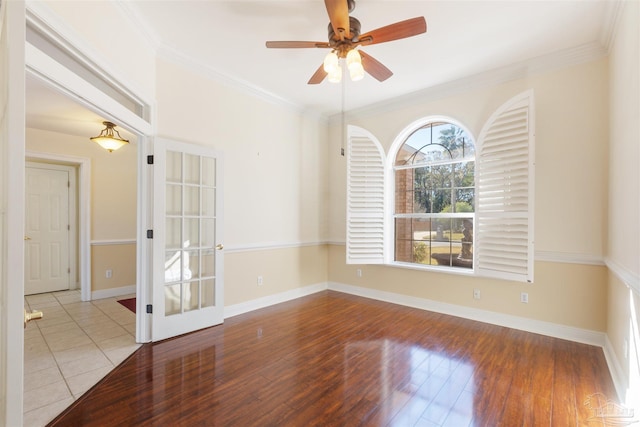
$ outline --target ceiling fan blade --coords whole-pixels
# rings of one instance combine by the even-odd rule
[[[365,71],[381,82],[387,79],[393,75],[393,72],[381,63],[374,58],[359,49],[358,52],[360,53],[362,60],[362,65]]]
[[[328,42],[299,41],[298,41],[266,41],[266,48],[331,48]]]
[[[341,40],[340,34],[343,34],[347,38],[351,38],[349,21],[348,0],[325,0],[325,4],[335,35],[336,40]]]
[[[402,21],[382,27],[360,35],[358,44],[368,45],[386,42],[409,37],[424,33],[426,32],[426,22],[424,17],[418,17]]]
[[[322,82],[327,75],[328,73],[324,70],[324,66],[322,63],[320,66],[313,75],[308,82],[308,84],[318,84]]]

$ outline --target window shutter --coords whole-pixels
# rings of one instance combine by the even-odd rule
[[[534,250],[533,246],[534,145],[535,128],[533,91],[528,91],[513,98],[498,109],[486,123],[480,135],[476,160],[476,237],[475,252],[476,271],[481,275],[520,281],[533,282],[533,272]]]
[[[384,262],[385,246],[385,184],[384,151],[375,137],[363,129],[349,125],[348,130],[347,168],[347,219],[346,242],[346,263],[351,264],[380,264]]]

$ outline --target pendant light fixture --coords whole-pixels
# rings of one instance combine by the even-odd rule
[[[102,130],[98,136],[92,137],[91,136],[90,140],[97,143],[109,152],[116,150],[129,143],[129,141],[121,137],[119,133],[115,128],[116,125],[108,121],[104,121],[103,123],[106,127]]]

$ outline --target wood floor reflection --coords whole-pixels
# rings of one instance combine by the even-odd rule
[[[600,348],[329,291],[317,294],[228,319],[222,325],[159,343],[145,345],[52,422],[52,426],[157,425],[190,426],[465,426],[562,426],[588,423],[593,411],[585,402],[597,393],[615,402],[614,388]]]

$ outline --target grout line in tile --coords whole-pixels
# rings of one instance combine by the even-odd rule
[[[114,365],[111,369],[115,368],[116,363],[112,362],[113,353],[116,349],[104,350],[98,343],[99,341],[84,329],[82,325],[82,319],[78,320],[71,315],[72,310],[67,310],[66,306],[76,304],[80,302],[80,290],[64,291],[60,294],[60,298],[54,293],[37,295],[37,298],[30,298],[51,304],[51,307],[59,307],[70,317],[72,322],[87,336],[92,343],[104,357]],[[80,393],[76,396],[72,391],[73,388],[69,382],[72,377],[65,377],[52,349],[45,338],[46,332],[37,327],[36,329],[40,335],[50,354],[54,360],[57,368],[70,394],[75,400],[83,393]],[[104,315],[110,320],[116,323],[117,311],[100,308],[102,307],[107,308],[109,303],[103,300],[100,304],[95,304],[92,300],[90,303],[91,309]],[[131,353],[140,345],[135,343],[135,334],[124,328],[127,336],[132,338]],[[24,302],[26,308],[30,308],[32,304],[28,302],[27,297],[25,297]],[[112,302],[117,303],[114,298]],[[77,302],[74,296],[78,297]],[[46,310],[45,306],[41,307]]]

